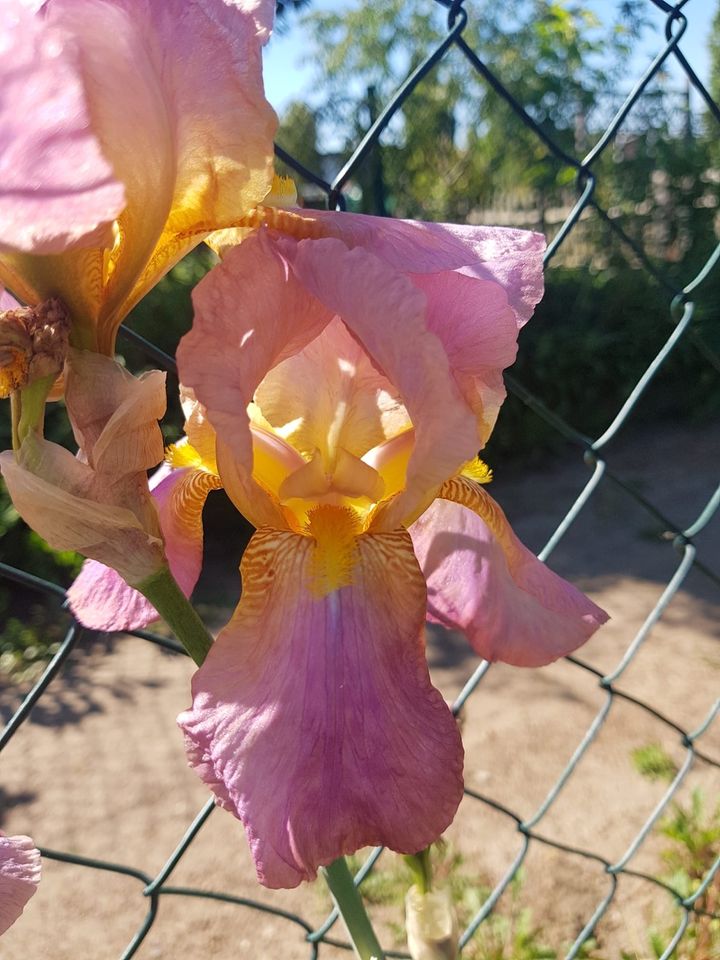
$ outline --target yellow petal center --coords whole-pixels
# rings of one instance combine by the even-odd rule
[[[307,512],[307,521],[304,532],[314,540],[314,550],[311,562],[311,578],[308,589],[317,597],[322,597],[351,583],[354,569],[358,559],[357,536],[361,533],[362,525],[357,513],[352,508],[327,504],[319,504]]]

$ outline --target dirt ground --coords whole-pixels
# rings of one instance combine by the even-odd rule
[[[30,833],[42,847],[118,862],[155,875],[208,797],[186,763],[174,716],[187,706],[191,663],[135,638],[118,637],[77,652],[3,754],[0,769],[0,827],[7,833]],[[525,818],[534,815],[608,696],[591,673],[565,660],[542,670],[525,671],[494,664],[468,703],[464,720],[467,786]],[[663,534],[662,525],[606,479],[551,558],[552,567],[581,585],[614,619],[577,655],[602,672],[615,669],[681,560]],[[639,776],[631,760],[632,749],[659,742],[679,764],[687,757],[678,732],[637,705],[615,697],[597,737],[536,829],[539,835],[616,860],[622,857],[668,786]],[[1,960],[117,960],[148,910],[141,880],[45,859],[41,887],[21,920],[1,939]],[[702,725],[720,691],[720,590],[694,568],[616,685],[688,731]],[[161,898],[157,919],[136,956],[142,960],[189,958],[296,960],[312,955],[297,924],[247,907],[170,895]],[[718,483],[720,428],[646,430],[624,439],[608,454],[612,469],[684,527],[694,519]],[[600,863],[531,840],[517,900],[530,910],[542,942],[563,953],[610,889],[610,878]],[[322,921],[328,901],[319,884],[294,891],[270,892],[257,885],[241,827],[227,812],[215,810],[172,875],[172,885],[221,891],[301,914],[311,925]],[[589,471],[577,454],[566,454],[523,476],[496,479],[493,490],[527,544],[539,550],[584,484]],[[448,839],[464,858],[464,869],[486,887],[498,883],[523,844],[513,820],[485,803],[466,796]],[[648,957],[647,930],[669,914],[669,898],[648,882],[621,876],[615,896],[597,931],[598,957],[615,960],[624,949]],[[479,662],[459,638],[431,634],[428,651],[435,683],[449,699],[456,694]],[[713,802],[720,794],[718,768],[697,759],[677,795],[684,801],[698,785]],[[653,832],[628,864],[637,870],[661,876],[663,839]],[[696,541],[703,562],[720,571],[720,515]],[[718,717],[697,744],[706,755],[720,761],[720,721]],[[373,912],[390,948],[400,908],[380,907]],[[7,719],[24,692],[7,682],[0,692],[0,708]],[[350,956],[347,952],[323,945],[322,960]],[[509,892],[500,901],[499,910],[508,910]]]

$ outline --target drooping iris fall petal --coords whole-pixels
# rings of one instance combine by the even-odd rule
[[[129,310],[163,274],[210,231],[229,225],[268,192],[271,181],[272,141],[276,119],[263,94],[260,47],[268,38],[273,8],[271,0],[58,0],[48,0],[34,15],[28,31],[35,47],[27,53],[25,72],[15,79],[13,53],[0,59],[0,89],[6,90],[6,75],[42,101],[56,65],[58,72],[58,111],[23,110],[23,98],[0,99],[0,154],[12,160],[15,189],[4,198],[5,207],[12,210],[14,233],[3,230],[3,194],[0,188],[0,280],[30,304],[57,295],[68,305],[75,324],[75,343],[111,354],[117,327]],[[65,239],[47,227],[41,237],[20,226],[33,220],[44,190],[53,197],[46,217],[57,207],[67,218]],[[80,203],[86,192],[92,199],[104,185],[115,201],[91,216]],[[88,230],[110,220],[112,229],[101,238]],[[45,140],[52,163],[43,179]],[[24,6],[21,0],[7,0],[12,12]],[[104,180],[94,170],[102,165]]]
[[[581,645],[608,619],[607,615],[581,592],[550,569],[519,541],[499,506],[482,487],[463,477],[457,477],[442,486],[440,497],[410,529],[413,545],[428,585],[428,619],[449,628],[463,630],[475,651],[488,660],[499,660],[519,666],[541,666],[569,653]]]
[[[270,397],[270,417],[277,423],[283,412],[271,396],[273,384],[261,385],[264,376],[320,337],[333,316],[339,317],[364,351],[366,360],[401,397],[414,429],[414,442],[409,458],[405,488],[383,517],[381,529],[394,529],[411,514],[421,512],[441,483],[475,453],[476,443],[473,415],[462,399],[450,371],[440,340],[426,328],[425,297],[401,273],[388,269],[378,258],[359,249],[349,251],[341,241],[330,239],[293,241],[285,236],[276,240],[263,229],[235,248],[194,293],[195,319],[192,331],[183,340],[177,352],[183,380],[195,390],[218,434],[219,467],[230,496],[255,525],[282,526],[285,522],[253,486],[250,430],[247,409],[256,392],[261,408],[263,395]],[[334,451],[339,450],[344,418],[349,415],[348,399],[352,399],[354,413],[363,391],[355,389],[351,398],[335,396],[337,423],[324,422],[321,409],[315,408],[311,415],[328,440],[326,472],[335,470]],[[309,410],[287,398],[287,422],[303,416],[308,430]],[[374,403],[381,387],[380,378],[364,385]],[[245,295],[251,281],[255,292],[251,299]],[[347,453],[353,444],[345,440]]]
[[[26,836],[5,836],[0,832],[0,935],[6,931],[21,915],[25,906],[36,891],[41,872],[41,860],[39,852],[30,838]]]
[[[190,762],[223,804],[245,823],[260,881],[269,887],[291,887],[315,876],[318,867],[368,844],[385,844],[402,852],[415,852],[432,842],[452,820],[462,795],[462,747],[454,717],[429,680],[422,639],[426,591],[406,531],[358,537],[350,584],[324,594],[317,588],[322,549],[312,537],[261,529],[254,536],[242,560],[243,595],[233,618],[220,635],[193,681],[193,707],[178,718],[187,740]]]

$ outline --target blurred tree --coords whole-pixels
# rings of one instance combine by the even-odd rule
[[[291,14],[301,10],[308,6],[311,0],[276,0],[276,21],[275,28],[281,33],[288,29],[288,23]]]
[[[710,57],[710,92],[716,102],[720,104],[720,2],[718,2],[716,12],[713,20],[708,44]]]
[[[396,215],[455,218],[464,217],[471,208],[488,204],[497,191],[522,188],[543,196],[568,180],[568,174],[535,136],[453,48],[425,77],[385,131],[374,151],[381,151],[387,208]],[[504,3],[485,2],[473,11],[463,37],[530,113],[534,120],[570,152],[598,112],[606,113],[617,96],[617,83],[641,27],[636,2],[619,4],[617,22],[603,25],[588,8],[570,0],[508,0]],[[373,4],[356,4],[340,12],[314,11],[303,17],[312,43],[308,58],[317,63],[323,100],[318,112],[319,121],[345,140],[348,150],[370,126],[372,109],[368,94],[371,89],[380,106],[388,102],[402,81],[447,36],[446,11],[434,2],[408,4],[405,0],[386,0]],[[377,190],[370,189],[374,159],[369,155],[356,176],[363,189],[362,210],[377,213]]]
[[[323,162],[318,147],[318,134],[317,119],[313,110],[303,101],[292,101],[281,116],[276,142],[296,160],[307,169],[320,176],[324,175]],[[276,169],[279,174],[292,177],[297,184],[300,195],[306,198],[313,195],[313,187],[293,168],[276,159]]]

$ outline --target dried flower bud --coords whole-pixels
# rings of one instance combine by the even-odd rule
[[[58,375],[62,370],[67,352],[70,326],[69,314],[63,302],[54,298],[32,307],[22,307],[0,312],[0,397],[4,397],[44,377]]]
[[[458,925],[456,912],[448,889],[436,889],[423,894],[416,886],[412,886],[407,893],[405,902],[407,939],[409,951],[413,960],[456,960],[458,953]]]

